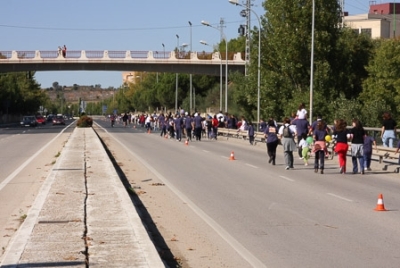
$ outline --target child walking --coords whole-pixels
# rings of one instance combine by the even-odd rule
[[[248,132],[249,142],[252,146],[254,142],[254,133],[255,135],[254,131],[255,133],[254,127],[252,122],[249,122],[248,127]]]
[[[302,150],[302,156],[304,161],[304,165],[307,166],[308,166],[308,161],[309,157],[308,153],[310,148],[310,144],[307,141],[307,134],[302,134],[301,139],[299,143],[299,146]]]
[[[364,157],[364,167],[366,171],[371,171],[370,164],[371,166],[372,150],[373,144],[376,150],[377,148],[377,147],[375,139],[371,136],[368,135],[368,132],[366,132],[366,134],[364,137],[364,145],[363,149]]]

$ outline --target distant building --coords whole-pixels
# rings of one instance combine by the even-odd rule
[[[375,1],[371,1],[370,9],[368,14],[353,15],[344,17],[344,24],[359,33],[367,34],[372,38],[391,38],[400,36],[400,3],[382,3],[377,5]]]
[[[130,72],[123,72],[122,75],[122,82],[123,84],[134,83],[136,82],[136,72],[134,71]]]

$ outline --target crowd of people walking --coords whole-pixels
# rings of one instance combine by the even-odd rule
[[[372,150],[377,146],[375,140],[364,128],[358,119],[353,119],[351,127],[347,127],[346,121],[342,119],[336,119],[333,126],[329,127],[320,115],[310,124],[307,118],[307,111],[305,105],[300,103],[297,113],[293,113],[292,117],[283,118],[283,123],[279,128],[276,122],[272,117],[267,121],[261,119],[257,130],[252,122],[246,120],[243,115],[239,120],[235,116],[220,112],[214,115],[202,115],[198,112],[191,114],[182,110],[169,114],[159,113],[134,115],[126,114],[120,117],[125,127],[132,123],[146,128],[147,131],[159,131],[161,137],[173,139],[179,142],[183,139],[200,141],[204,138],[212,140],[218,140],[218,128],[228,128],[237,130],[238,136],[242,135],[247,137],[250,144],[254,144],[254,135],[256,131],[264,133],[267,150],[269,164],[276,165],[278,144],[282,145],[284,156],[284,165],[286,170],[294,169],[294,151],[298,153],[299,158],[303,160],[305,166],[309,166],[310,155],[314,155],[314,172],[324,174],[325,166],[325,160],[328,155],[328,146],[334,145],[334,154],[337,155],[339,165],[338,169],[340,174],[347,174],[347,157],[350,143],[350,151],[352,167],[351,174],[363,174],[371,169]],[[389,113],[384,113],[381,134],[383,145],[389,147],[393,147],[396,136],[396,122]],[[396,154],[400,150],[400,146],[397,147]]]

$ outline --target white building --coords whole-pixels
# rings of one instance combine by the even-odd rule
[[[369,14],[364,14],[348,16],[344,16],[344,24],[349,27],[360,33],[368,34],[372,38],[390,38],[400,36],[400,3],[384,3],[380,4],[374,4],[370,5]],[[376,3],[373,0],[372,3]]]

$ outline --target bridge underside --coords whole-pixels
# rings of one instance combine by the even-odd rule
[[[20,62],[16,64],[12,63],[0,64],[0,72],[46,71],[131,71],[154,72],[182,73],[204,75],[219,76],[221,66],[214,64],[155,64],[125,63],[70,63],[72,62],[66,63],[26,63]],[[228,65],[228,72],[239,72],[244,73],[245,67],[244,65]],[[222,75],[225,76],[225,63],[222,66]]]

